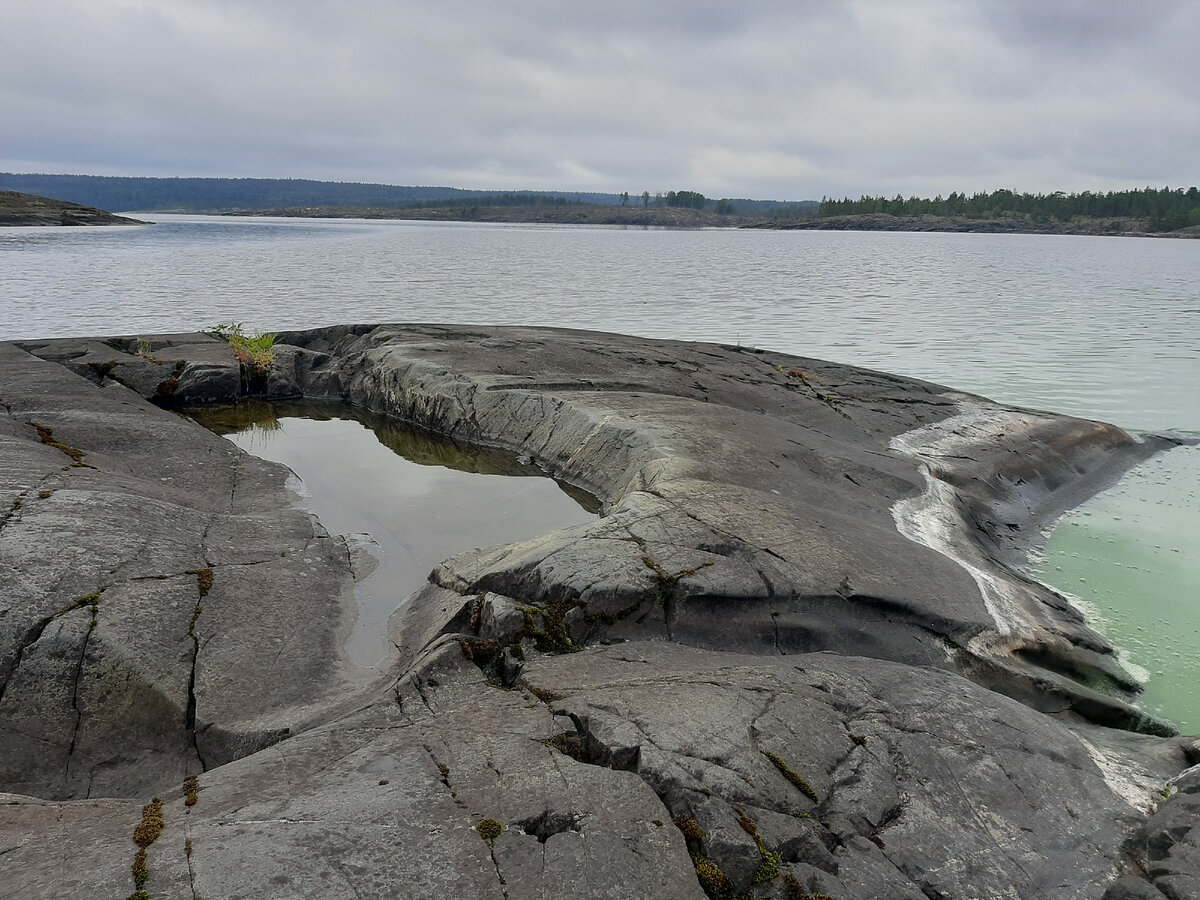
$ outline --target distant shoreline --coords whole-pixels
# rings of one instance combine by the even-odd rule
[[[328,207],[300,207],[265,210],[229,211],[218,214],[228,216],[267,217],[342,218],[504,223],[603,225],[685,228],[737,227],[762,221],[759,217],[720,215],[711,211],[669,207],[602,206],[587,204],[570,204],[562,206],[461,206],[425,208],[395,208],[348,206]]]
[[[1071,235],[1171,238],[1200,238],[1200,225],[1172,231],[1154,232],[1147,230],[1145,222],[1133,219],[1099,219],[1078,221],[1070,223],[1052,222],[1039,222],[1026,218],[1008,218],[974,219],[962,217],[919,216],[896,216],[888,214],[865,214],[799,220],[755,222],[742,227],[781,230],[891,231],[921,232],[1014,234]]]
[[[1133,219],[1094,219],[1068,223],[1042,222],[1017,217],[982,219],[930,216],[915,217],[874,214],[802,219],[779,219],[733,214],[719,215],[711,211],[666,207],[609,207],[584,204],[552,207],[518,207],[496,206],[417,208],[345,207],[299,207],[265,210],[225,211],[216,214],[227,216],[262,217],[331,218],[464,222],[602,225],[678,228],[736,228],[778,230],[898,231],[917,232],[1072,235],[1173,238],[1200,238],[1200,225],[1169,232],[1150,232],[1144,221]]]

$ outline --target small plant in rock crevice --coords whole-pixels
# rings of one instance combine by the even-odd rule
[[[164,826],[163,805],[159,797],[154,797],[152,802],[142,807],[142,819],[134,830],[133,841],[139,848],[131,868],[131,873],[134,881],[135,891],[126,900],[148,900],[152,896],[144,889],[150,877],[146,849],[160,837]]]
[[[185,805],[189,807],[194,805],[198,802],[200,789],[198,776],[194,775],[190,775],[184,780]]]
[[[72,459],[72,466],[90,466],[83,462],[84,452],[78,449],[65,444],[54,437],[52,429],[34,421],[28,421],[26,424],[34,428],[38,435],[41,443],[57,449]]]
[[[239,322],[214,326],[211,331],[229,343],[238,359],[251,374],[264,375],[270,370],[274,360],[274,347],[277,336],[273,333],[247,333]]]
[[[483,819],[477,826],[477,830],[480,836],[489,846],[493,845],[495,841],[505,829],[501,823],[493,819]]]
[[[780,756],[769,751],[761,750],[762,754],[775,765],[782,775],[814,803],[819,803],[820,799],[818,794],[806,780],[792,769]]]
[[[162,364],[162,360],[153,356],[152,351],[153,347],[150,341],[142,338],[138,338],[136,344],[136,350],[135,355],[143,358],[151,362]]]
[[[692,853],[691,857],[696,874],[701,887],[709,897],[715,900],[733,900],[734,894],[732,886],[727,877],[717,864],[700,853]]]

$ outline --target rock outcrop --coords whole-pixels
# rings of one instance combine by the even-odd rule
[[[750,349],[546,329],[352,325],[279,335],[270,374],[248,373],[225,342],[206,334],[0,343],[0,579],[0,782],[7,897],[89,897],[144,889],[157,897],[891,897],[1186,897],[1200,894],[1199,747],[1131,706],[1137,688],[1107,644],[1062,597],[1022,575],[1021,565],[1044,523],[1168,441],[1135,440],[1115,427],[1005,406],[917,380]],[[600,519],[518,544],[472,551],[438,564],[424,587],[396,586],[392,658],[376,671],[356,668],[342,649],[353,622],[353,565],[345,542],[293,505],[283,468],[246,455],[174,410],[249,397],[337,399],[465,440],[516,451],[601,499]]]
[[[0,226],[43,226],[47,225],[64,226],[95,225],[141,225],[149,223],[78,204],[11,191],[0,191]]]

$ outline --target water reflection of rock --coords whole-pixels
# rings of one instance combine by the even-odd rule
[[[281,418],[342,419],[357,421],[373,432],[382,444],[403,458],[420,465],[437,466],[475,474],[510,476],[545,476],[547,471],[535,465],[526,457],[498,448],[457,442],[451,438],[420,426],[339,402],[321,401],[272,401],[249,399],[235,404],[190,408],[187,413],[216,434],[230,434],[253,428],[266,431],[278,429]],[[582,507],[591,512],[599,512],[600,502],[589,492],[565,482],[558,482],[560,487]]]
[[[377,414],[358,415],[347,404],[259,403],[243,409],[192,410],[198,421],[212,419],[226,436],[247,452],[288,466],[298,477],[294,486],[301,504],[346,541],[353,574],[358,619],[344,647],[356,665],[374,669],[386,663],[393,646],[387,642],[387,620],[409,595],[424,585],[430,570],[443,560],[474,548],[529,539],[594,517],[597,501],[588,494],[583,506],[574,499],[584,493],[546,477],[545,471],[517,458],[514,453],[456,442]],[[374,572],[367,576],[363,551],[375,559]],[[369,544],[353,537],[358,531],[368,532]]]

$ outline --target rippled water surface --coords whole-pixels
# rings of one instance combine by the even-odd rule
[[[1111,421],[1130,429],[1200,432],[1200,241],[1062,236],[704,230],[678,231],[590,227],[222,218],[149,214],[153,228],[0,229],[0,338],[185,331],[232,321],[269,330],[346,322],[403,321],[555,325],[759,346],[914,375],[1009,402]],[[1053,535],[1042,576],[1093,604],[1098,623],[1151,678],[1146,704],[1199,731],[1200,705],[1195,696],[1200,567],[1197,449],[1168,453],[1071,517]]]

